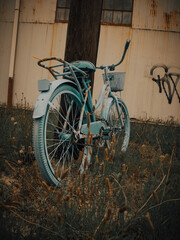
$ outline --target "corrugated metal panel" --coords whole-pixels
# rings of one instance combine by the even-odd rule
[[[56,6],[57,0],[21,0],[21,7],[20,22],[35,23],[54,23],[55,19]]]
[[[171,31],[180,32],[180,1],[178,0],[136,0],[134,1],[133,22],[133,28],[146,29],[150,29],[167,31]]]
[[[0,0],[0,22],[13,22],[14,16],[15,0]]]

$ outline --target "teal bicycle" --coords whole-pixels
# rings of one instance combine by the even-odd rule
[[[59,58],[54,57],[42,59],[38,61],[38,65],[46,69],[52,74],[56,81],[51,82],[47,79],[38,80],[38,89],[41,93],[37,99],[33,114],[33,141],[34,151],[40,173],[49,185],[61,186],[63,182],[67,182],[72,177],[79,173],[83,174],[88,168],[91,162],[92,156],[102,149],[110,150],[114,149],[114,152],[126,151],[129,142],[130,132],[130,123],[128,111],[126,106],[122,99],[112,92],[118,92],[123,90],[125,73],[119,72],[113,72],[117,66],[121,64],[125,56],[131,40],[127,40],[121,60],[116,64],[104,66],[96,67],[90,62],[86,61],[76,61],[69,63]],[[103,77],[104,84],[98,99],[94,107],[92,100],[89,74],[96,71],[97,68],[104,71]],[[51,61],[57,61],[51,66],[46,66],[45,63]],[[101,105],[101,111],[100,115],[96,116],[96,111]],[[60,67],[63,71],[58,71]]]

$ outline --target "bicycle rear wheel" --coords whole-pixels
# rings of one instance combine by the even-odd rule
[[[120,149],[120,151],[125,152],[127,149],[129,141],[130,135],[130,123],[129,114],[126,106],[124,102],[120,99],[117,100],[117,101],[114,99],[111,104],[110,108],[109,109],[108,117],[107,119],[110,126],[111,132],[111,139],[107,141],[107,144],[110,149],[110,142],[114,140],[114,148],[117,153]]]
[[[79,93],[72,87],[68,85],[61,85],[55,90],[50,98],[45,115],[43,117],[34,120],[33,131],[33,139],[35,156],[37,161],[38,167],[41,174],[48,184],[52,184],[58,186],[60,186],[63,181],[68,181],[71,175],[71,177],[78,173],[78,169],[80,168],[80,164],[78,161],[79,153],[82,149],[82,144],[77,141],[74,136],[75,132],[78,128],[79,121],[82,104]]]

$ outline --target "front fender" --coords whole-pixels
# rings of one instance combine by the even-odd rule
[[[101,119],[107,120],[110,108],[111,105],[113,101],[116,101],[117,104],[120,100],[121,103],[123,101],[119,99],[116,95],[110,94],[108,98],[104,98],[104,99],[102,107],[101,115]]]
[[[113,99],[112,97],[107,97],[109,98],[105,98],[102,105],[101,115],[101,119],[107,120],[110,106],[111,106]]]
[[[50,85],[48,91],[42,91],[37,100],[35,106],[33,113],[33,119],[36,119],[41,117],[45,114],[48,102],[52,94],[55,90],[58,87],[63,84],[73,84],[76,88],[76,84],[73,82],[69,80],[65,79],[61,79],[59,80],[53,81]]]

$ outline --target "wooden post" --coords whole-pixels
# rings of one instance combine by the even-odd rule
[[[71,62],[77,60],[87,60],[91,62],[96,66],[96,63],[98,48],[100,28],[102,6],[103,0],[71,0],[71,4],[69,17],[69,21],[67,35],[65,53],[65,61]],[[91,86],[93,90],[94,74],[90,75],[91,81]]]

